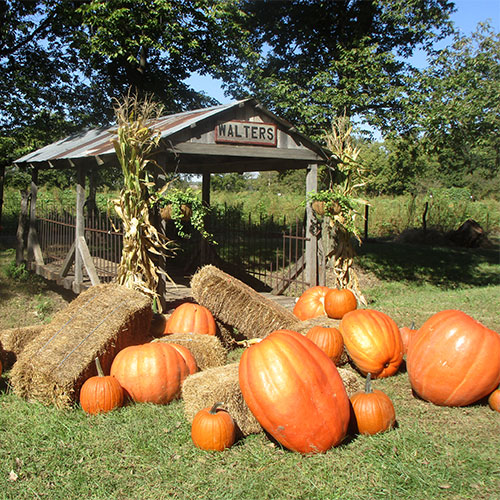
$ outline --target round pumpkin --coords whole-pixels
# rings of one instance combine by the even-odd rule
[[[159,404],[166,404],[179,396],[182,383],[189,373],[188,367],[182,356],[174,347],[162,342],[154,342],[146,344],[126,347],[117,354],[112,363],[110,372],[119,382],[129,396],[136,402],[147,402]]]
[[[172,312],[165,325],[164,334],[181,333],[192,333],[212,335],[216,334],[217,327],[213,316],[209,309],[198,304],[187,302],[180,305]]]
[[[357,309],[344,315],[339,326],[349,356],[358,369],[365,375],[371,373],[373,378],[383,378],[394,374],[398,369],[403,359],[403,346],[400,331],[393,319],[384,313],[370,309]]]
[[[223,403],[217,403],[210,407],[200,410],[195,416],[192,422],[191,431],[191,438],[196,447],[205,450],[210,450],[221,451],[232,446],[236,438],[236,427],[234,421],[229,413],[223,409],[218,407]]]
[[[498,388],[491,393],[488,399],[488,403],[491,409],[496,410],[494,411],[500,412],[500,385]]]
[[[327,316],[334,319],[341,319],[346,313],[357,309],[357,301],[353,292],[348,289],[331,289],[326,295],[324,301],[324,307]]]
[[[260,342],[252,345],[243,352],[239,365],[239,383],[242,394],[247,405],[262,427],[280,443],[290,450],[305,454],[324,452],[341,442],[346,435],[350,417],[349,401],[344,385],[335,365],[321,349],[303,335],[290,330],[278,330],[271,333]]]
[[[491,393],[500,384],[500,335],[475,320],[464,312],[457,310],[444,310],[430,317],[421,327],[409,346],[407,357],[407,369],[412,389],[423,399],[442,406],[464,406],[475,402]]]
[[[323,286],[315,286],[304,291],[295,304],[293,311],[293,313],[298,319],[302,321],[320,316],[325,315],[324,302],[326,294],[330,291],[330,288]]]
[[[414,327],[413,323],[411,327],[402,327],[400,328],[400,332],[403,344],[403,353],[406,355],[408,351],[408,347],[410,343],[416,334],[417,334],[418,330],[414,328]]]
[[[364,391],[359,391],[352,395],[350,399],[353,409],[357,428],[359,433],[371,435],[386,431],[394,426],[395,420],[395,411],[394,406],[390,398],[382,391],[376,389],[372,390],[371,385],[371,376],[368,372]]]
[[[196,373],[198,371],[198,367],[195,359],[190,350],[186,347],[182,345],[174,343],[169,342],[168,345],[176,349],[181,355],[186,363],[187,367],[188,367],[189,375]]]
[[[81,408],[87,413],[92,414],[105,413],[122,406],[124,399],[124,391],[117,379],[112,376],[104,376],[99,360],[96,357],[96,364],[98,375],[88,378],[83,384],[80,390],[80,396],[79,396]]]
[[[344,344],[342,336],[340,332],[337,328],[332,327],[314,326],[306,333],[306,337],[313,342],[324,351],[331,360],[337,365],[339,362],[342,356],[344,348]]]

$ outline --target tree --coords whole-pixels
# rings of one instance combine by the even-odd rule
[[[406,127],[417,132],[428,153],[437,157],[438,161],[435,175],[447,181],[449,185],[460,187],[471,183],[475,192],[485,195],[498,191],[500,166],[500,34],[494,32],[488,24],[481,24],[470,38],[457,34],[451,45],[433,55],[428,68],[415,75],[404,110],[406,114]]]
[[[279,115],[287,118],[293,123],[303,125],[303,130],[318,137],[335,116],[346,114],[350,117],[358,115],[373,125],[384,127],[392,112],[397,109],[404,90],[404,77],[409,66],[401,59],[411,55],[416,46],[428,50],[432,42],[448,34],[451,27],[449,17],[454,5],[446,0],[346,0],[331,2],[320,0],[265,0],[257,2],[246,0],[241,5],[247,14],[246,23],[255,52],[240,68],[236,75],[226,75],[227,86],[234,97],[252,94]]]

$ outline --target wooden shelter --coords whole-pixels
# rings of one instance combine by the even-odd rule
[[[330,153],[297,131],[293,125],[271,113],[254,99],[250,98],[229,104],[175,114],[161,117],[154,126],[161,132],[161,143],[154,157],[166,172],[202,175],[202,200],[209,205],[210,175],[214,173],[272,171],[282,171],[294,169],[307,169],[305,192],[315,191],[317,187],[317,167],[331,157]],[[84,210],[86,178],[90,180],[92,190],[92,172],[118,163],[111,140],[115,137],[116,127],[89,130],[63,139],[24,156],[13,162],[20,167],[32,167],[31,198],[27,244],[28,261],[37,272],[43,274],[44,263],[37,237],[35,221],[38,173],[40,169],[75,169],[77,181],[76,220],[75,240],[60,272],[62,278],[74,262],[75,272],[71,287],[76,293],[80,293],[84,267],[93,285],[100,283],[84,235]],[[311,229],[313,222],[311,207],[306,208],[307,233],[309,237],[306,244],[305,267],[306,279],[312,285],[319,284],[317,259],[318,245],[317,237]]]

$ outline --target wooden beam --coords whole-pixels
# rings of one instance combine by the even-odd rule
[[[310,286],[316,286],[318,283],[318,268],[317,264],[318,244],[316,231],[314,231],[315,223],[315,218],[310,204],[306,204],[306,234],[307,238],[305,248],[305,277]],[[311,164],[308,168],[306,179],[306,197],[309,192],[317,190],[317,164]]]
[[[75,259],[75,242],[73,242],[70,248],[70,249],[66,255],[59,273],[59,277],[62,279],[63,278],[68,274],[72,264],[74,263]]]
[[[84,237],[80,235],[78,243],[78,249],[80,253],[86,270],[90,278],[91,282],[93,286],[101,283],[94,265],[93,260]]]
[[[83,260],[82,253],[79,248],[81,238],[84,238],[84,216],[83,209],[85,201],[85,171],[80,165],[77,169],[76,204],[75,242],[75,284],[81,284],[83,281]]]
[[[38,187],[37,185],[38,179],[38,167],[33,167],[30,196],[29,225],[27,249],[28,259],[30,261],[34,260],[36,264],[43,265],[44,263],[42,252],[39,243],[36,227],[36,207]]]

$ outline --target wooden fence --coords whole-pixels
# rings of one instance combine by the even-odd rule
[[[206,229],[215,236],[216,245],[210,245],[209,262],[219,266],[260,291],[270,291],[276,294],[299,295],[310,286],[305,280],[303,269],[303,257],[305,250],[306,235],[303,221],[297,219],[290,222],[284,218],[280,220],[262,216],[242,218],[238,211],[226,208],[210,214],[206,222]],[[85,216],[85,238],[96,270],[101,282],[111,281],[116,275],[122,252],[122,236],[119,219],[112,219],[106,214],[99,213],[92,216]],[[37,230],[44,263],[57,269],[63,262],[75,239],[75,216],[68,212],[45,211],[37,215]],[[174,278],[192,274],[201,264],[201,236],[193,229],[191,238],[186,240],[178,238],[173,224],[163,222],[163,232],[180,243],[175,257],[167,260],[167,273]]]

